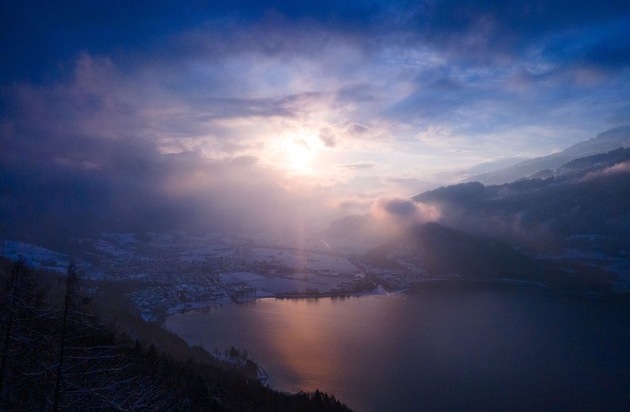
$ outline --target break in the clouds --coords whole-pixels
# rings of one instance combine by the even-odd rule
[[[545,154],[630,120],[629,9],[626,2],[546,1],[494,1],[432,0],[416,2],[292,2],[238,1],[198,2],[183,7],[179,2],[75,2],[5,1],[0,6],[1,97],[0,152],[4,211],[32,216],[70,209],[78,217],[116,220],[136,214],[176,223],[237,221],[250,228],[260,222],[279,224],[339,216],[349,209],[368,211],[375,199],[384,196],[411,196],[438,183],[435,176],[499,158]]]

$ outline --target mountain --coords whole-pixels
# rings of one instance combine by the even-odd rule
[[[412,199],[420,210],[439,210],[431,220],[421,217],[397,229],[377,214],[347,216],[331,223],[328,233],[331,242],[344,240],[350,244],[368,246],[370,241],[379,243],[357,258],[375,283],[393,289],[436,280],[451,282],[457,280],[503,282],[517,281],[540,285],[571,294],[627,301],[630,282],[630,169],[630,148],[619,148],[612,151],[574,159],[551,169],[538,172],[539,177],[498,185],[485,185],[477,181],[438,188],[418,195]],[[389,281],[396,276],[406,282]]]
[[[117,285],[108,292],[103,290],[104,283],[83,283],[69,267],[67,278],[51,273],[34,272],[21,260],[14,262],[0,257],[0,326],[3,332],[0,404],[0,411],[227,411],[332,411],[347,412],[351,411],[333,396],[322,392],[289,394],[274,391],[259,381],[259,367],[233,346],[223,360],[211,355],[200,346],[189,347],[183,340],[157,325],[147,324],[132,311],[128,312],[111,301],[123,302],[125,298]]]
[[[396,266],[396,262],[401,260],[412,261],[415,266],[420,267],[431,276],[456,276],[464,278],[494,278],[507,277],[528,278],[534,273],[536,265],[532,259],[525,256],[504,243],[490,239],[480,237],[435,223],[427,223],[412,226],[395,238],[372,250],[366,254],[366,261],[379,267]]]
[[[534,283],[571,293],[593,296],[612,296],[616,299],[627,299],[630,288],[630,173],[630,147],[619,147],[604,153],[600,152],[603,148],[627,144],[630,133],[630,126],[600,134],[597,138],[575,145],[561,153],[527,163],[533,177],[497,185],[485,185],[479,182],[471,182],[442,187],[422,193],[411,199],[415,204],[418,218],[398,227],[378,214],[351,216],[332,222],[328,235],[355,245],[368,240],[377,241],[380,246],[373,247],[361,259],[379,281],[393,273],[401,273],[413,282],[434,278],[479,279],[510,279]],[[579,154],[593,151],[598,152],[584,157]],[[405,210],[414,208],[405,203]],[[427,209],[431,214],[422,214]]]
[[[395,238],[368,252],[363,258],[363,262],[372,267],[394,270],[404,267],[420,268],[424,275],[424,280],[446,279],[476,281],[518,281],[545,286],[568,293],[592,296],[609,296],[617,279],[614,275],[599,268],[569,261],[537,259],[518,250],[506,242],[465,232],[436,223],[426,223],[412,226]]]
[[[608,296],[623,299],[630,283],[630,177],[630,148],[620,148],[606,153],[578,158],[546,172],[547,177],[526,179],[507,184],[486,186],[478,182],[462,183],[425,192],[413,198],[415,202],[440,209],[439,218],[434,222],[414,224],[367,253],[363,259],[368,266],[402,270],[408,269],[426,279],[513,280],[529,282],[570,293],[591,296]],[[349,221],[339,221],[338,225],[349,232],[354,228]],[[355,220],[354,230],[364,228],[357,223],[369,224],[369,219]]]
[[[536,226],[564,236],[583,233],[593,233],[612,236],[630,237],[630,176],[630,148],[623,148],[606,153],[576,159],[552,170],[544,171],[549,177],[526,179],[502,185],[484,185],[478,182],[466,183],[434,189],[414,197],[414,201],[437,205],[442,213],[441,221],[447,221],[449,226],[475,228],[487,233],[495,233],[519,226],[530,235],[536,234]]]
[[[615,128],[602,133],[594,138],[576,144],[560,152],[546,156],[523,161],[513,166],[475,175],[468,179],[470,181],[478,181],[485,184],[501,184],[511,182],[521,178],[530,177],[537,172],[549,169],[555,169],[575,159],[611,151],[619,148],[630,147],[630,125]],[[474,173],[478,168],[473,168],[467,173]]]
[[[486,186],[478,182],[467,183],[439,188],[414,197],[415,201],[435,206],[441,210],[440,224],[470,234],[499,240],[526,250],[528,254],[540,257],[550,257],[567,262],[582,262],[617,274],[622,282],[630,282],[630,189],[630,148],[622,148],[606,153],[575,159],[552,170],[545,171],[546,178],[526,179],[507,184]]]

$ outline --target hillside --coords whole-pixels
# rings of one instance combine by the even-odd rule
[[[343,411],[349,410],[333,397],[318,391],[312,393],[284,394],[269,389],[257,380],[257,365],[235,349],[231,349],[229,355],[241,360],[235,363],[217,362],[201,348],[181,348],[180,339],[156,327],[151,330],[162,348],[169,347],[180,354],[176,357],[161,353],[152,342],[133,337],[128,333],[122,333],[110,323],[103,323],[96,314],[99,309],[85,294],[86,288],[80,286],[73,269],[69,269],[67,279],[50,273],[42,274],[34,273],[22,262],[11,262],[3,258],[0,262],[0,285],[2,292],[0,303],[0,323],[2,334],[0,377],[0,410],[12,411],[25,410],[83,411],[87,410],[120,411],[166,410],[179,411]],[[136,330],[140,335],[147,333]]]
[[[479,281],[519,281],[544,286],[567,293],[586,296],[610,297],[618,299],[611,294],[616,279],[614,275],[601,269],[572,262],[537,259],[521,252],[506,242],[474,235],[433,223],[428,223],[411,227],[398,237],[368,252],[363,259],[370,267],[393,269],[413,266],[420,269],[424,274],[420,281],[440,279],[453,279]]]
[[[519,181],[503,185],[487,186],[477,182],[444,187],[423,193],[413,198],[416,202],[433,205],[441,209],[440,224],[474,235],[502,241],[520,248],[530,255],[565,264],[568,272],[576,272],[576,268],[569,265],[580,265],[582,273],[589,268],[596,268],[617,276],[617,287],[625,290],[630,279],[630,193],[627,189],[630,185],[630,149],[626,148],[573,160],[553,170],[542,171],[537,175],[546,177]]]
[[[388,221],[374,214],[348,216],[332,222],[327,234],[331,242],[373,245],[362,261],[375,272],[374,282],[388,286],[387,278],[395,277],[408,280],[395,283],[394,287],[404,287],[415,281],[443,277],[479,279],[513,279],[545,285],[562,291],[584,295],[625,299],[630,289],[630,162],[630,148],[619,148],[612,151],[574,159],[555,168],[537,171],[536,177],[499,185],[485,185],[477,181],[438,188],[418,195],[408,202],[417,205],[416,210],[404,200],[400,200],[415,218],[407,222],[407,227],[396,229],[396,214],[391,214],[390,227],[383,230]],[[434,218],[425,218],[420,212],[424,210],[437,211]],[[598,137],[611,136],[615,141],[618,133]]]
[[[414,201],[438,205],[442,211],[441,223],[473,232],[479,232],[526,243],[538,242],[541,250],[549,247],[548,253],[555,248],[565,248],[568,237],[587,234],[617,239],[618,250],[609,249],[608,253],[621,253],[629,248],[630,218],[630,193],[627,189],[630,184],[630,149],[619,149],[608,153],[577,159],[545,173],[548,177],[517,181],[509,184],[486,186],[480,183],[467,183],[435,189],[414,197]]]

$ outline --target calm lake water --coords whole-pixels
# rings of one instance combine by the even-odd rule
[[[333,394],[356,411],[477,410],[630,410],[630,314],[628,310],[599,302],[569,297],[535,289],[492,285],[435,287],[411,293],[391,296],[369,296],[342,299],[294,300],[265,299],[246,305],[228,305],[208,311],[174,315],[167,320],[166,326],[192,344],[202,343],[206,349],[235,347],[247,350],[250,357],[260,363],[269,374],[269,385],[275,389],[293,392],[319,389]]]

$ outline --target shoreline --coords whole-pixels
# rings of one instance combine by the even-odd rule
[[[380,285],[371,292],[321,292],[317,293],[307,292],[284,293],[266,296],[257,296],[241,300],[232,299],[221,301],[197,302],[189,306],[179,308],[173,311],[168,311],[164,319],[159,319],[157,323],[163,326],[167,318],[174,315],[195,311],[211,310],[213,307],[222,306],[226,304],[246,305],[253,302],[264,299],[298,299],[315,300],[321,298],[341,299],[350,298],[356,298],[364,296],[387,296],[408,293],[421,288],[434,286],[477,285],[496,285],[520,287],[528,287],[572,297],[591,300],[602,301],[630,306],[630,295],[626,293],[610,292],[606,294],[597,294],[593,292],[582,292],[563,290],[538,282],[534,282],[520,279],[502,278],[472,278],[450,277],[442,277],[438,278],[427,278],[415,281],[405,288],[393,290],[386,290]]]

